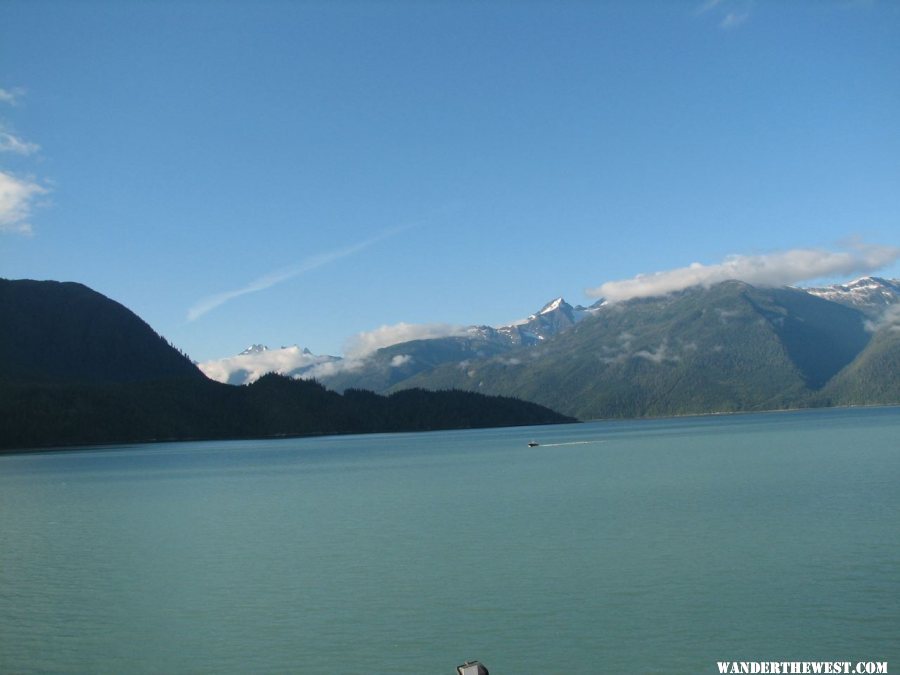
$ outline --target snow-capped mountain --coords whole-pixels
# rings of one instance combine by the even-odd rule
[[[520,321],[507,325],[494,328],[485,326],[472,327],[469,331],[480,335],[486,339],[504,342],[511,346],[525,346],[537,344],[570,328],[597,310],[599,303],[587,308],[580,306],[574,307],[560,297],[546,304],[537,312]]]
[[[268,346],[260,344],[253,344],[248,347],[239,353],[238,356],[243,356],[262,353],[269,350]]]
[[[537,312],[530,315],[527,319],[512,325],[499,328],[498,332],[508,336],[516,344],[536,344],[570,328],[585,317],[589,312],[583,308],[576,308],[566,302],[563,298],[559,297],[548,303]]]
[[[849,283],[810,289],[758,288],[739,282],[724,282],[707,289],[699,286],[679,293],[609,306],[601,300],[589,307],[575,307],[558,297],[527,318],[502,326],[474,326],[440,337],[406,339],[351,358],[315,355],[296,346],[274,350],[254,344],[238,356],[199,365],[209,377],[236,385],[250,382],[271,371],[318,380],[331,390],[366,389],[382,393],[410,387],[471,389],[532,399],[570,413],[590,417],[603,416],[625,404],[638,406],[627,414],[657,414],[695,410],[696,406],[681,403],[707,395],[699,410],[739,410],[751,391],[754,406],[778,406],[792,396],[831,396],[818,391],[857,356],[867,363],[865,355],[885,343],[889,357],[896,331],[881,329],[900,324],[900,281],[868,276]],[[760,360],[751,371],[773,373],[758,381],[732,368],[750,355],[733,362],[731,352],[754,355],[787,355],[784,362]],[[673,403],[656,408],[660,373],[672,378]],[[561,373],[580,388],[578,396],[562,397],[557,385]],[[859,386],[851,368],[844,390],[855,391]],[[892,382],[894,366],[877,366]],[[718,373],[715,386],[707,384],[711,373]],[[608,392],[630,392],[624,399]]]
[[[254,344],[235,356],[222,359],[212,360],[197,364],[201,371],[211,379],[230,384],[240,385],[252,383],[267,373],[273,372],[294,377],[311,378],[328,373],[329,364],[342,360],[338,357],[325,355],[315,355],[308,349],[294,346],[271,349],[261,344]]]
[[[878,277],[864,277],[845,284],[837,284],[829,286],[802,289],[811,294],[821,298],[855,308],[868,313],[881,313],[886,307],[900,302],[900,279],[889,280]]]
[[[400,345],[390,345],[362,358],[343,359],[335,356],[319,356],[297,346],[272,349],[262,344],[251,345],[235,356],[199,363],[199,367],[210,379],[237,385],[248,384],[271,372],[302,378],[316,378],[340,390],[349,385],[383,389],[399,377],[406,377],[440,363],[500,353],[516,347],[535,345],[563,332],[594,312],[600,303],[589,308],[572,306],[560,297],[546,304],[537,312],[520,321],[504,326],[471,326],[461,335],[414,341],[416,346],[405,349]]]
[[[361,360],[347,360],[341,368],[334,368],[332,374],[322,376],[321,381],[327,386],[340,391],[349,388],[360,388],[383,391],[418,374],[446,364],[461,365],[472,359],[499,357],[512,350],[541,344],[568,330],[597,310],[597,306],[589,308],[573,307],[562,298],[557,298],[544,306],[537,312],[520,321],[498,327],[484,326],[471,326],[463,332],[447,336],[401,342],[382,347]]]

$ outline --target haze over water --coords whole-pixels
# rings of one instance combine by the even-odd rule
[[[631,672],[715,672],[716,660],[878,660],[900,665],[900,408],[883,408],[748,415],[436,433],[137,446],[0,456],[0,672],[157,672],[450,673],[467,658],[483,660],[493,674]]]

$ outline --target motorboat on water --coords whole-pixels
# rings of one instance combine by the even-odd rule
[[[535,447],[539,446],[539,443],[536,441],[532,440],[527,443],[528,447]]]

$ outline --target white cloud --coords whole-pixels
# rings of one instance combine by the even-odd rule
[[[37,199],[42,195],[47,193],[48,189],[44,187],[31,178],[20,178],[0,169],[0,233],[12,233],[29,236],[34,232],[29,220]],[[34,154],[40,149],[38,145],[24,140],[7,130],[5,123],[0,119],[0,153],[10,153],[26,156]],[[20,89],[0,89],[0,103],[15,105],[24,92]]]
[[[697,8],[696,13],[699,14],[703,14],[712,10],[716,7],[721,4],[722,0],[706,0]]]
[[[23,95],[23,91],[19,88],[7,89],[0,88],[0,103],[4,103],[14,105],[17,103],[19,98]]]
[[[391,367],[400,367],[408,363],[412,360],[412,356],[408,355],[396,355],[392,358],[390,363]]]
[[[647,350],[640,350],[634,353],[633,357],[642,358],[657,364],[659,364],[666,360],[675,361],[680,360],[680,357],[669,353],[667,341],[664,340],[657,349],[653,351]]]
[[[723,29],[733,29],[747,21],[751,15],[752,0],[707,0],[697,7],[694,13],[699,16],[706,15],[717,17],[719,27]]]
[[[612,303],[633,298],[659,296],[697,285],[708,286],[725,280],[739,280],[759,286],[781,286],[836,275],[869,274],[900,259],[900,248],[891,246],[856,244],[849,250],[834,252],[818,249],[799,249],[754,256],[735,255],[718,264],[708,265],[694,263],[687,267],[637,276],[632,279],[608,282],[586,291],[589,296],[605,298]]]
[[[202,362],[197,365],[208,378],[222,382],[229,382],[234,373],[245,372],[241,383],[250,383],[271,372],[286,374],[296,371],[304,371],[300,373],[305,377],[306,371],[331,361],[335,357],[314,355],[296,346],[275,349]]]
[[[212,295],[202,299],[189,309],[187,316],[188,321],[193,321],[214,309],[240,296],[265,290],[281,283],[339,260],[358,253],[381,240],[399,233],[406,228],[395,228],[383,232],[371,238],[347,247],[309,257],[294,266],[275,271],[254,280],[241,288]]]
[[[346,372],[353,372],[358,370],[366,365],[366,361],[362,359],[346,358],[339,360],[324,362],[316,365],[303,373],[302,377],[305,379],[322,379],[330,377]]]
[[[6,232],[27,235],[32,234],[32,227],[28,220],[37,198],[41,195],[46,194],[48,190],[32,180],[18,178],[8,173],[0,171],[0,232]]]
[[[744,23],[749,17],[749,11],[732,11],[727,13],[720,23],[720,27],[727,29],[734,28]]]
[[[515,366],[522,365],[522,360],[517,358],[512,357],[508,358],[503,357],[499,357],[495,360],[499,363],[505,366]]]
[[[11,133],[4,130],[0,126],[0,152],[7,152],[27,156],[38,152],[40,148],[37,144],[25,141],[16,136]]]
[[[465,335],[467,331],[466,327],[442,323],[418,324],[410,324],[402,322],[394,325],[383,325],[371,331],[360,333],[347,341],[344,351],[350,358],[363,358],[381,348],[400,343],[416,340]]]
[[[875,320],[866,321],[865,327],[868,331],[873,332],[888,327],[895,331],[900,330],[900,304],[895,304],[887,307],[879,317]]]

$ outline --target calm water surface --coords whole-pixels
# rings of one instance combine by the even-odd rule
[[[496,675],[539,673],[712,673],[717,660],[886,660],[900,670],[900,408],[883,408],[602,423],[534,428],[266,441],[169,444],[0,456],[0,672],[252,672],[452,674],[464,659],[479,658]]]

